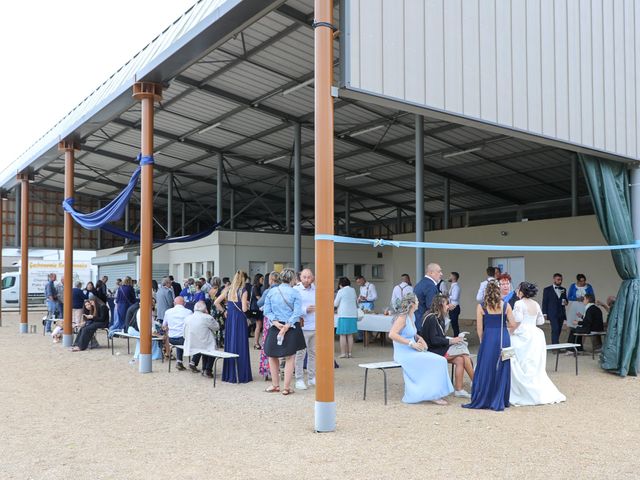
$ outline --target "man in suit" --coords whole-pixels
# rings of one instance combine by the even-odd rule
[[[546,318],[550,321],[551,329],[552,344],[560,343],[560,335],[564,321],[566,320],[566,312],[565,308],[567,304],[567,294],[566,290],[562,285],[563,278],[561,274],[555,273],[553,277],[553,284],[545,288],[543,292],[542,311]]]
[[[580,344],[579,351],[583,351],[582,341],[583,337],[576,337],[574,333],[581,333],[600,332],[604,330],[604,325],[602,311],[595,303],[595,295],[588,293],[584,295],[583,302],[585,305],[585,313],[583,314],[578,313],[578,316],[582,318],[577,327],[570,330],[570,333],[567,341],[570,343],[576,343]]]
[[[418,332],[420,332],[424,315],[429,312],[433,299],[439,292],[438,284],[442,278],[442,270],[439,264],[433,263],[429,263],[426,269],[427,271],[425,276],[418,282],[414,288],[414,292],[418,299],[419,305],[415,315],[415,322]]]

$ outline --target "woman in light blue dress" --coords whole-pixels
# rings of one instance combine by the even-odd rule
[[[429,352],[423,338],[417,334],[414,318],[414,313],[418,307],[418,300],[414,293],[408,293],[401,298],[394,307],[398,313],[394,320],[389,336],[393,341],[394,351],[394,360],[402,366],[405,386],[403,403],[417,403],[425,401],[431,401],[439,405],[445,405],[448,403],[442,398],[447,396],[453,392],[453,387],[448,375],[447,360],[442,356]]]

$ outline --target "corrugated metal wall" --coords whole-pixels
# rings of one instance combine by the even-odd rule
[[[639,159],[640,93],[640,0],[345,0],[344,25],[346,87],[494,124],[625,157]]]

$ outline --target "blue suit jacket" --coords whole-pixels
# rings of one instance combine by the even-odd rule
[[[429,311],[434,298],[439,292],[437,286],[431,278],[425,276],[414,286],[414,292],[418,299],[419,305],[415,315],[415,323],[419,333],[421,330],[424,315]]]
[[[562,292],[559,299],[552,285],[545,288],[543,291],[542,312],[547,316],[549,320],[566,320],[566,312],[565,308],[562,304],[562,300],[567,300],[566,288],[562,287]]]

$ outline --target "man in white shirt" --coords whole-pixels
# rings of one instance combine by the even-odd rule
[[[405,294],[413,293],[413,287],[411,284],[410,276],[406,273],[401,275],[401,282],[394,287],[392,293],[390,305],[390,308],[387,312],[394,310],[396,303],[400,301]]]
[[[449,293],[449,316],[454,335],[452,336],[456,337],[459,335],[460,331],[458,320],[460,313],[460,296],[461,290],[458,283],[459,277],[459,272],[451,272],[449,282],[450,280]]]
[[[377,291],[375,285],[369,282],[362,276],[356,276],[356,284],[360,287],[359,292],[358,303],[361,308],[365,310],[373,311],[375,303],[377,299]]]
[[[293,288],[300,292],[302,309],[305,313],[302,318],[303,322],[302,330],[307,348],[302,350],[297,351],[295,361],[295,388],[299,390],[306,390],[307,386],[304,381],[304,362],[305,354],[308,355],[307,362],[308,385],[315,385],[315,360],[316,354],[315,341],[316,337],[315,316],[315,294],[314,275],[310,269],[305,268],[300,273],[300,283]]]
[[[481,304],[484,300],[484,295],[486,287],[489,281],[495,280],[495,267],[490,266],[486,268],[487,279],[481,282],[481,283],[476,296],[476,301]]]
[[[163,325],[163,329],[167,334],[169,343],[173,345],[184,345],[184,333],[185,319],[193,313],[190,310],[184,307],[184,299],[181,295],[174,299],[174,307],[168,309],[164,312]],[[176,368],[179,370],[185,370],[183,363],[183,349],[176,349]],[[199,370],[194,366],[191,371],[198,372]]]

